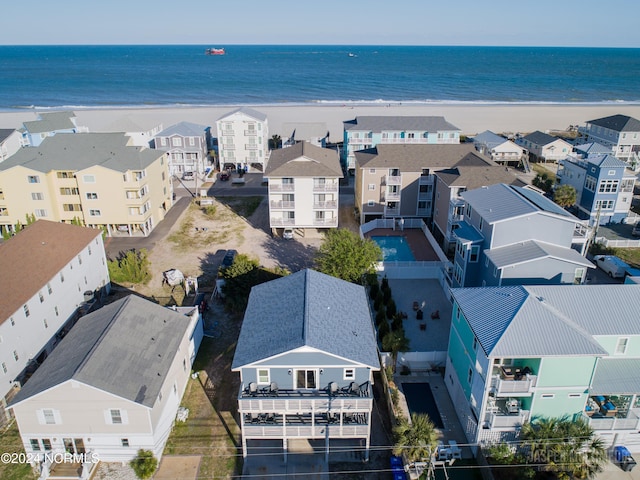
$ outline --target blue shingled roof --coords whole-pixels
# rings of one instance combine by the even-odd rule
[[[306,269],[285,277],[252,287],[232,365],[233,370],[302,347],[309,347],[377,369],[379,365],[376,340],[367,297],[363,287],[312,270]]]

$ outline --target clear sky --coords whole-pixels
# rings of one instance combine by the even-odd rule
[[[201,44],[215,46],[238,44],[324,44],[353,45],[460,45],[640,47],[640,37],[638,0],[439,0],[324,0],[320,1],[302,0],[32,0],[28,2],[4,1],[1,10],[0,45],[67,44]]]

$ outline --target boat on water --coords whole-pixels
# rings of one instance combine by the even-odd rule
[[[353,53],[349,52],[348,55],[350,57],[357,57],[357,55]]]
[[[208,55],[225,55],[225,49],[223,48],[209,48],[205,50],[205,54]]]

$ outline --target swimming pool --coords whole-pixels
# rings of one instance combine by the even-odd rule
[[[372,236],[371,240],[378,244],[382,251],[384,261],[416,261],[412,251],[409,246],[407,240],[404,236]]]
[[[405,396],[410,413],[426,413],[437,428],[443,429],[444,426],[429,383],[402,383],[402,390]]]

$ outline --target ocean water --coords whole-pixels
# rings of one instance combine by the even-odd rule
[[[135,107],[224,105],[393,103],[640,103],[640,49],[523,47],[289,46],[181,45],[177,46],[0,46],[0,110],[32,108]],[[226,47],[225,56],[206,56],[203,51],[208,47]]]

